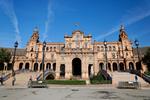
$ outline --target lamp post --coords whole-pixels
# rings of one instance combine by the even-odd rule
[[[37,66],[38,68],[38,48],[37,44],[39,41],[37,38],[36,43],[35,49],[36,55],[36,67],[35,65],[36,69],[35,71],[39,70],[38,69]]]
[[[13,79],[15,79],[15,75],[14,66],[16,53],[16,49],[18,46],[18,42],[16,41],[14,45],[15,49],[14,47],[14,54],[12,62],[12,75]],[[14,85],[14,81],[16,80],[13,80],[13,84],[11,85]]]
[[[14,67],[15,59],[16,53],[16,49],[18,46],[18,42],[16,41],[14,45],[15,49],[14,50],[14,54],[12,64],[12,76],[15,76]]]
[[[139,51],[139,41],[136,39],[134,42],[137,49],[138,59],[139,65],[140,63],[140,69],[141,67],[141,63]]]
[[[103,41],[105,48],[105,65],[104,70],[108,71],[107,70],[107,61],[108,63],[107,58],[107,41],[105,39],[104,42]]]
[[[44,55],[45,51],[46,43],[44,40],[43,44],[43,48],[42,49],[43,53],[42,60],[42,64],[43,76],[43,81],[44,79],[44,61],[45,53]]]

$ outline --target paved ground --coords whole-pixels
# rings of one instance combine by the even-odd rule
[[[135,90],[137,89],[117,89],[108,85],[99,85],[93,86],[89,85],[81,86],[62,86],[52,85],[48,87],[50,88],[20,88],[15,86],[15,87],[6,88],[5,86],[0,86],[0,100],[150,100],[150,88],[141,89]]]

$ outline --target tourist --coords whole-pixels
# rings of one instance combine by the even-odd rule
[[[12,82],[12,86],[14,86],[16,79],[14,75]]]
[[[3,85],[3,75],[2,77],[1,75],[0,80],[1,85]]]
[[[138,80],[138,78],[136,74],[135,76],[135,82],[139,81]]]

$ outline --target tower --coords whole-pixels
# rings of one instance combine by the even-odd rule
[[[29,42],[31,42],[35,43],[39,42],[39,31],[37,27],[35,27],[33,31],[33,33],[31,37]]]

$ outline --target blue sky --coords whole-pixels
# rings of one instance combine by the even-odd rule
[[[64,42],[64,34],[71,35],[73,30],[79,29],[86,34],[92,34],[94,40],[98,41],[102,41],[105,39],[108,41],[118,41],[119,28],[122,23],[125,27],[126,31],[132,42],[134,39],[138,39],[140,42],[140,46],[150,46],[150,37],[149,39],[150,31],[150,0],[0,0],[0,47],[13,47],[15,40],[19,41],[19,48],[24,48],[26,45],[29,39],[32,34],[34,27],[38,26],[40,34],[40,41],[55,42]],[[79,26],[75,27],[75,23],[79,23]]]

